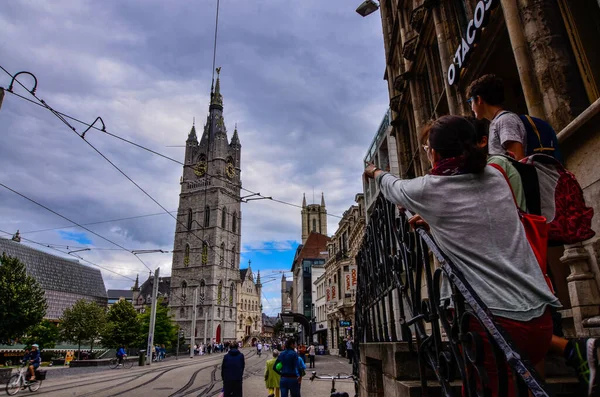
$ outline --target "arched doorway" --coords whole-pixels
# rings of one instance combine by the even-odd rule
[[[245,328],[245,335],[246,337],[250,336],[252,331],[252,327],[253,321],[251,317],[248,317],[246,321]]]
[[[221,326],[220,323],[217,327],[216,334],[216,341],[217,343],[221,343]]]

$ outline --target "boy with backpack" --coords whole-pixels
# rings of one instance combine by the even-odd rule
[[[558,149],[558,142],[555,130],[546,121],[527,115],[518,115],[503,108],[504,96],[504,88],[502,80],[493,74],[487,74],[473,81],[467,89],[468,101],[477,119],[485,119],[490,120],[488,145],[490,155],[506,155],[510,153],[517,161],[533,154],[545,154],[553,157],[562,164],[562,157]]]

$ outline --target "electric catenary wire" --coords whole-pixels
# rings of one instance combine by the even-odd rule
[[[0,186],[25,199],[66,220],[83,229],[104,240],[122,249],[123,250],[132,254],[147,268],[152,272],[152,270],[136,255],[132,251],[117,243],[103,236],[80,224],[53,210],[50,208],[38,202],[15,190],[0,182]]]
[[[34,244],[49,248],[67,255],[73,256],[87,263],[97,267],[101,269],[112,273],[132,281],[135,281],[135,279],[112,270],[107,268],[85,259],[78,255],[69,254],[69,253],[42,243],[37,242],[33,240],[21,237],[21,239]],[[13,234],[3,230],[0,230],[0,232],[10,235]]]
[[[67,114],[56,110],[48,106],[46,102],[38,103],[12,91],[8,92],[32,104],[45,108],[50,111],[71,129],[79,135],[74,127],[65,120],[68,119],[81,124],[89,129],[94,129],[114,138],[175,163],[185,167],[192,167],[178,160],[115,134],[108,132],[105,127],[101,128],[95,126],[94,123],[90,124]],[[206,175],[239,188],[244,191],[258,197],[289,206],[302,209],[303,207],[300,205],[277,199],[243,187],[219,176],[207,172]],[[339,215],[328,213],[325,215],[341,219],[343,218]],[[14,76],[0,65],[1,69],[12,78]],[[28,89],[16,79],[14,80],[25,89]],[[34,94],[29,93],[39,100],[37,101],[42,101]]]

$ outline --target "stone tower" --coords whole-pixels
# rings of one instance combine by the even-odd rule
[[[186,338],[191,337],[194,289],[198,288],[195,334],[197,343],[209,341],[234,341],[237,312],[236,302],[237,284],[239,280],[239,253],[241,241],[240,176],[241,147],[236,126],[232,138],[229,142],[223,116],[223,100],[220,90],[220,79],[218,74],[214,89],[211,93],[209,113],[199,142],[194,125],[187,138],[179,204],[174,242],[172,269],[170,305],[173,317],[184,332]]]
[[[311,232],[321,233],[319,234],[327,235],[327,213],[325,203],[324,195],[322,192],[321,205],[315,204],[307,205],[305,194],[303,198],[301,214],[302,218],[302,244],[305,244],[306,241]]]

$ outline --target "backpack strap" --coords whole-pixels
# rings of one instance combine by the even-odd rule
[[[519,211],[520,212],[518,204],[516,200],[516,197],[513,190],[508,177],[505,171],[500,165],[492,163],[493,164],[488,164],[492,167],[498,170],[502,174],[506,181],[511,192],[513,199],[515,205]]]

